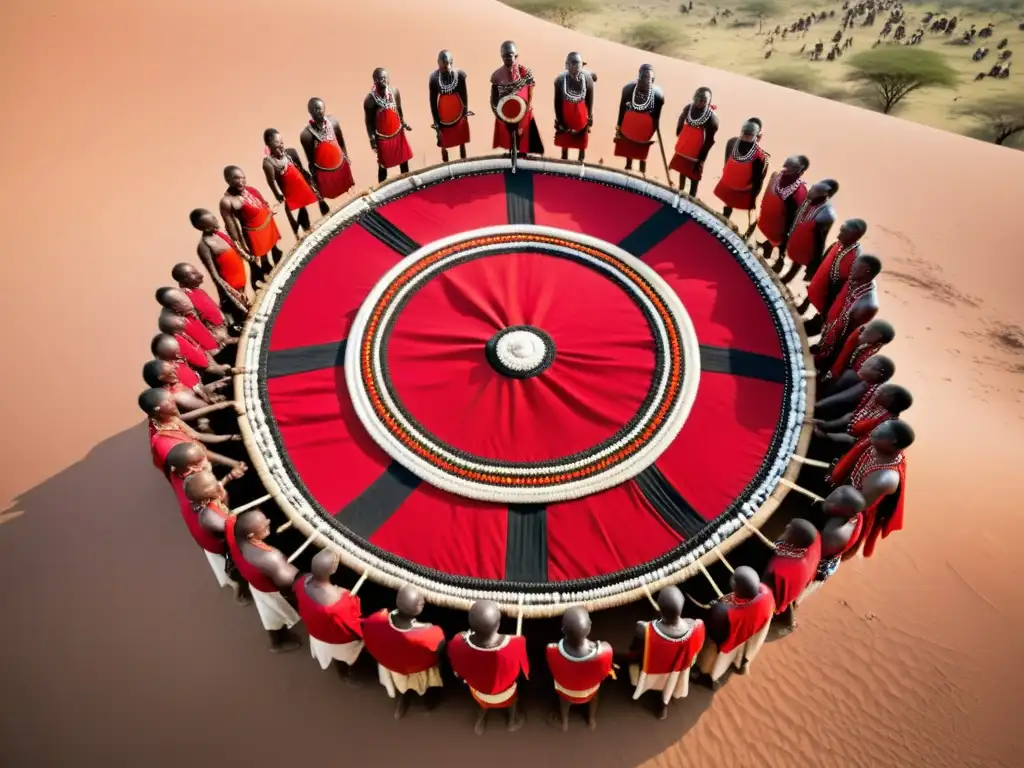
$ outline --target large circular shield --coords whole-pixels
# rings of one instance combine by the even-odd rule
[[[502,119],[506,122],[514,124],[519,123],[526,115],[528,110],[528,106],[525,100],[516,93],[512,93],[500,99],[497,104],[497,110]]]

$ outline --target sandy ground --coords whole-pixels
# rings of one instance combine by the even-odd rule
[[[681,14],[679,0],[613,0],[594,4],[595,8],[565,19],[575,30],[611,40],[633,44],[637,37],[653,40],[651,32],[637,32],[637,25],[657,25],[660,53],[773,82],[782,82],[772,75],[782,70],[792,87],[856,104],[863,103],[853,86],[845,79],[849,69],[845,63],[858,51],[868,50],[880,34],[889,12],[880,12],[871,28],[858,25],[843,34],[853,38],[852,48],[835,62],[809,60],[809,51],[820,38],[828,52],[833,34],[842,29],[842,0],[811,2],[804,0],[775,2],[776,11],[765,16],[762,26],[740,0],[694,1],[692,12]],[[1000,53],[995,47],[1004,36],[1015,56],[1024,56],[1024,33],[1017,28],[1024,19],[1024,3],[1018,3],[1014,13],[979,11],[984,2],[970,3],[904,2],[907,36],[914,34],[925,14],[942,10],[941,15],[958,17],[957,35],[927,32],[918,48],[941,53],[960,78],[955,87],[924,89],[910,95],[897,109],[901,118],[971,136],[980,123],[955,111],[960,106],[1000,95],[1024,100],[1024,76],[1018,71],[1006,79],[973,80],[980,71],[988,72]],[[766,44],[770,33],[778,25],[787,26],[802,17],[835,10],[835,18],[815,22],[808,32],[775,37],[771,45]],[[995,25],[993,37],[966,45],[959,44],[960,35],[974,23],[979,30],[991,22]],[[991,51],[982,62],[971,61],[976,48],[987,46]],[[507,0],[509,5],[537,8],[537,0]],[[1010,143],[1021,148],[1024,144],[1020,134]],[[807,85],[792,82],[795,77],[803,78]],[[769,48],[773,50],[770,59],[764,57]],[[717,25],[709,23],[717,14]]]
[[[160,3],[41,1],[5,9],[0,35],[5,172],[0,201],[6,222],[5,297],[0,306],[4,447],[0,503],[13,502],[0,531],[4,629],[0,636],[0,764],[12,766],[114,765],[219,766],[427,760],[485,764],[924,766],[1019,765],[1022,667],[1016,662],[1024,637],[1019,544],[1023,536],[1014,447],[1024,444],[1024,353],[1000,327],[1023,325],[1018,213],[1024,155],[700,66],[651,56],[538,21],[494,2],[380,0],[372,5],[296,0],[287,9],[268,0]],[[267,653],[255,616],[213,589],[207,567],[180,525],[169,490],[150,466],[135,400],[156,314],[152,294],[174,262],[195,253],[188,209],[216,205],[224,163],[240,163],[258,180],[262,130],[272,124],[296,140],[308,96],[321,95],[346,128],[360,185],[371,182],[372,158],[360,127],[360,103],[374,66],[385,64],[404,93],[418,167],[438,159],[430,136],[425,83],[438,49],[449,46],[470,76],[472,108],[486,116],[487,75],[497,66],[498,45],[511,36],[541,81],[539,124],[551,125],[546,86],[570,49],[582,48],[600,77],[593,159],[610,156],[615,105],[606,95],[653,57],[673,115],[696,84],[711,83],[726,127],[756,113],[765,119],[765,146],[778,159],[797,151],[811,157],[814,175],[841,179],[838,211],[871,222],[867,242],[886,262],[884,313],[899,329],[897,377],[918,399],[909,416],[920,437],[910,456],[908,530],[885,542],[874,561],[853,563],[805,609],[798,633],[766,648],[751,677],[734,679],[716,696],[700,691],[661,723],[614,695],[600,731],[550,732],[536,711],[525,733],[471,736],[472,711],[464,701],[396,725],[381,691],[351,692],[301,653],[279,659]],[[476,152],[486,152],[491,123],[481,115],[473,124]]]

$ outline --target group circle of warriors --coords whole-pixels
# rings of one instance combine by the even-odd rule
[[[751,117],[725,145],[723,175],[714,190],[727,219],[736,209],[749,212],[746,239],[759,232],[752,245],[786,285],[801,277],[804,299],[798,299],[817,372],[812,452],[832,459],[822,486],[821,507],[787,525],[761,574],[743,564],[732,571],[728,592],[705,606],[671,585],[657,594],[658,619],[638,623],[631,648],[617,652],[607,643],[590,640],[590,617],[583,606],[570,607],[562,617],[563,639],[544,648],[557,699],[549,721],[564,731],[573,705],[586,705],[587,722],[594,728],[599,690],[619,663],[627,666],[634,699],[655,690],[660,718],[673,700],[687,696],[691,677],[718,689],[729,669],[746,672],[773,625],[783,634],[795,628],[795,610],[851,557],[872,555],[879,540],[902,527],[907,449],[915,435],[901,416],[913,403],[909,391],[893,382],[896,365],[881,351],[896,335],[890,323],[878,318],[880,259],[861,248],[868,224],[856,217],[842,222],[833,238],[838,181],[805,182],[809,158],[794,154],[769,174],[770,155],[761,148],[762,121]],[[156,290],[160,311],[138,406],[148,415],[151,459],[173,488],[184,524],[207,559],[219,586],[232,588],[239,604],[254,604],[274,652],[296,650],[301,642],[291,630],[300,620],[306,626],[311,654],[325,671],[332,665],[345,677],[366,649],[400,718],[416,695],[432,707],[449,669],[479,704],[478,733],[491,710],[504,710],[511,731],[525,722],[516,690],[531,668],[523,636],[500,633],[501,614],[495,602],[477,601],[468,613],[469,629],[447,639],[441,627],[420,621],[425,597],[411,584],[398,591],[396,607],[364,615],[356,584],[350,591],[333,583],[340,561],[330,549],[313,555],[306,574],[293,565],[312,539],[288,556],[269,542],[291,526],[254,474],[237,428],[242,407],[224,393],[241,370],[231,364],[254,290],[267,279],[281,255],[275,209],[237,166],[228,166],[219,217],[204,208],[191,211],[191,223],[200,233],[197,256],[214,283],[219,302],[203,290],[203,272],[185,261],[171,269],[172,284]],[[328,204],[355,186],[342,128],[318,97],[308,101],[309,121],[300,134],[301,153],[287,146],[277,129],[265,130],[264,175],[296,236],[310,228],[309,205],[328,213]],[[502,66],[490,76],[494,147],[525,155],[544,152],[532,110],[535,79],[511,41],[501,45]],[[660,139],[659,122],[664,99],[649,64],[621,92],[615,135],[615,154],[644,173],[650,147]],[[411,156],[401,98],[384,69],[377,69],[364,104],[367,136],[378,160],[378,181],[396,166],[406,173]],[[680,194],[695,195],[719,127],[710,89],[701,87],[680,114],[669,168],[679,174]],[[574,52],[554,84],[556,146],[584,157],[592,122],[596,78]],[[442,50],[429,84],[433,128],[444,159],[456,146],[464,159],[470,138],[466,73],[455,68],[451,53]]]

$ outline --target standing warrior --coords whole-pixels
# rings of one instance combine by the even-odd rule
[[[243,319],[251,306],[246,294],[247,276],[246,263],[242,253],[248,256],[247,252],[239,251],[229,235],[221,229],[219,220],[213,213],[205,209],[197,208],[190,212],[190,221],[193,227],[202,233],[197,248],[197,255],[216,285],[222,310],[231,314],[237,319]]]
[[[690,195],[695,197],[701,179],[705,160],[715,142],[715,137],[719,128],[719,121],[714,112],[716,108],[710,103],[712,96],[711,89],[702,86],[695,91],[692,102],[684,108],[677,122],[676,131],[676,143],[670,168],[680,173],[680,191],[683,191],[684,178],[690,180]]]
[[[300,134],[300,142],[302,146],[317,189],[324,200],[338,198],[354,186],[354,180],[341,128],[336,118],[326,114],[324,101],[314,97],[308,101],[307,108],[311,118]],[[325,205],[321,203],[321,211],[326,214]]]
[[[594,730],[597,725],[596,718],[600,686],[609,677],[614,678],[612,646],[605,642],[595,642],[588,639],[591,629],[591,620],[586,608],[575,606],[566,610],[562,618],[563,640],[547,645],[546,656],[559,702],[559,712],[552,714],[551,721],[563,731],[567,731],[571,705],[588,705],[587,720],[590,729]]]
[[[199,442],[210,445],[241,439],[239,435],[214,435],[197,432],[185,423],[170,393],[161,388],[150,388],[141,393],[138,399],[139,406],[149,418],[149,436],[152,456],[155,467],[166,474],[168,470],[167,458],[171,449],[180,443]],[[238,463],[228,458],[208,451],[207,455],[210,460],[226,466],[236,467]],[[188,419],[197,419],[204,415],[203,410],[197,410],[187,416]],[[216,410],[217,406],[210,406],[211,410]]]
[[[831,378],[831,369],[844,349],[849,335],[855,332],[859,333],[859,328],[873,319],[879,310],[878,294],[874,280],[881,270],[881,261],[873,255],[863,253],[853,263],[844,293],[834,305],[822,329],[817,343],[811,347],[820,379],[823,383]]]
[[[891,358],[884,355],[876,354],[865,361],[856,375],[856,378],[844,383],[842,387],[837,386],[835,390],[815,403],[815,418],[834,418],[847,413],[861,402],[865,395],[872,393],[874,389],[890,380],[895,375],[895,365]]]
[[[821,541],[818,532],[811,523],[803,519],[795,518],[788,523],[781,539],[775,542],[775,551],[766,568],[763,581],[771,589],[775,602],[775,617],[783,627],[783,632],[787,633],[796,628],[795,603],[813,580],[821,558]]]
[[[702,673],[710,678],[712,690],[717,690],[728,667],[735,666],[742,674],[746,672],[762,646],[775,611],[775,602],[772,592],[766,585],[761,583],[756,572],[748,566],[736,567],[729,583],[733,591],[716,601],[712,606],[708,621],[708,634],[710,641],[702,651],[698,659],[698,665]]]
[[[658,132],[661,113],[664,103],[664,96],[660,88],[654,85],[655,79],[653,65],[645,64],[640,67],[637,80],[629,83],[622,90],[616,126],[614,155],[626,158],[625,168],[631,171],[633,160],[638,160],[640,173],[645,174],[648,154]]]
[[[329,213],[329,208],[317,192],[312,178],[303,166],[297,151],[292,148],[286,148],[282,137],[276,129],[269,128],[264,131],[263,138],[266,148],[266,155],[263,162],[263,168],[268,185],[278,202],[284,204],[286,215],[294,235],[298,237],[300,229],[308,232],[312,226],[306,206],[318,204],[321,215]]]
[[[761,202],[757,223],[759,229],[766,239],[760,245],[763,257],[766,261],[771,258],[775,248],[779,249],[779,259],[783,259],[788,243],[788,239],[798,211],[806,197],[807,188],[801,176],[809,168],[809,160],[803,155],[794,155],[786,158],[781,169],[770,176],[765,194]]]
[[[566,59],[566,70],[557,77],[554,84],[555,131],[554,144],[561,148],[561,159],[568,159],[568,149],[577,149],[580,163],[585,159],[585,152],[589,142],[589,135],[593,122],[594,81],[591,74],[583,69],[584,65],[581,54],[577,52],[571,52]]]
[[[365,124],[371,147],[377,155],[378,167],[378,184],[387,178],[389,168],[399,167],[400,173],[408,173],[413,152],[404,133],[412,128],[405,122],[400,92],[390,87],[388,72],[383,68],[376,68],[373,73],[374,86],[363,101]]]
[[[467,684],[474,699],[480,707],[474,730],[478,736],[484,732],[488,712],[493,709],[507,709],[508,731],[517,731],[524,725],[525,719],[517,710],[517,682],[520,676],[530,677],[525,637],[500,634],[501,614],[497,604],[486,599],[474,602],[469,612],[470,629],[455,636],[448,645],[448,652],[454,673]]]
[[[247,255],[251,264],[250,275],[253,288],[257,288],[262,280],[267,276],[282,255],[278,246],[281,236],[274,218],[274,211],[257,189],[248,185],[245,173],[237,166],[226,166],[223,175],[228,187],[220,203],[220,212],[236,250]]]
[[[801,265],[805,267],[807,279],[811,279],[821,262],[829,232],[836,219],[835,212],[829,201],[838,193],[839,185],[835,180],[826,179],[811,186],[795,217],[789,233],[786,255],[792,263],[790,269],[782,278],[783,283],[788,283],[798,274]],[[784,261],[781,257],[772,267],[777,273],[781,273]]]
[[[851,558],[862,545],[864,557],[872,556],[879,537],[884,538],[903,527],[906,474],[906,460],[904,452],[914,441],[915,435],[910,425],[900,419],[892,419],[879,425],[836,463],[828,478],[833,487],[849,484],[863,495],[865,501],[864,522],[858,542],[845,555]]]
[[[213,571],[219,587],[231,586],[238,604],[247,605],[252,602],[248,587],[233,579],[227,568],[227,546],[224,536],[225,524],[230,512],[224,482],[239,477],[242,473],[233,471],[220,483],[209,469],[209,464],[201,448],[192,444],[180,444],[170,451],[169,459],[172,469],[171,481],[179,501],[180,514],[196,544],[202,549]],[[195,466],[203,463],[207,464],[205,468]]]
[[[832,389],[839,390],[855,382],[860,370],[864,363],[895,338],[895,329],[887,320],[876,319],[850,332],[845,343],[828,370],[821,373],[821,392],[826,393]]]
[[[729,139],[725,148],[725,164],[722,177],[716,186],[714,193],[724,204],[723,212],[726,218],[730,218],[734,209],[746,210],[748,215],[748,228],[744,237],[748,236],[752,233],[754,224],[751,220],[751,212],[757,209],[757,198],[761,190],[768,169],[769,155],[758,144],[761,135],[762,125],[759,119],[753,118],[743,124],[739,136]]]
[[[299,649],[299,640],[289,631],[301,619],[282,594],[280,590],[290,590],[298,575],[298,571],[279,550],[265,543],[270,534],[271,522],[259,508],[240,513],[236,518],[229,515],[225,521],[225,537],[232,560],[240,575],[249,585],[261,621],[270,638],[272,652],[279,653]]]
[[[848,450],[882,423],[900,417],[903,412],[912,406],[913,398],[908,389],[892,383],[886,383],[868,391],[853,410],[841,417],[828,421],[814,420],[814,435]]]
[[[518,52],[514,42],[508,40],[502,44],[500,53],[504,64],[491,75],[490,105],[495,118],[493,148],[500,148],[524,157],[530,154],[543,155],[544,149],[539,132],[533,119],[532,104],[535,82],[531,69],[518,62]]]
[[[441,149],[442,161],[449,162],[449,148],[458,147],[461,160],[467,157],[466,146],[470,140],[470,132],[468,118],[472,113],[468,111],[468,94],[465,72],[455,68],[452,54],[447,50],[442,50],[437,57],[438,69],[431,74],[429,81],[429,91],[431,114],[434,121],[432,127],[437,135],[437,144]]]
[[[226,332],[232,335],[237,335],[228,325],[228,319],[210,295],[201,287],[205,281],[201,272],[191,264],[185,262],[181,262],[172,266],[171,275],[180,289],[191,300],[196,311],[208,328],[224,327]]]
[[[691,669],[705,641],[705,624],[699,619],[683,619],[682,614],[685,600],[681,591],[675,585],[662,589],[658,596],[658,606],[661,617],[653,622],[637,622],[634,645],[639,647],[641,655],[639,664],[631,664],[629,668],[630,682],[636,687],[632,699],[637,700],[647,691],[661,691],[661,706],[659,710],[659,719],[666,719],[670,701],[688,696]]]
[[[836,240],[825,253],[821,263],[807,287],[807,305],[813,305],[819,314],[824,317],[829,314],[832,306],[849,276],[853,262],[861,255],[860,241],[866,232],[867,224],[863,219],[848,219],[841,226]],[[806,311],[807,306],[801,306],[800,312]]]
[[[801,605],[804,601],[818,590],[837,570],[844,554],[857,545],[863,522],[864,499],[861,493],[848,484],[834,489],[822,503],[823,512],[827,519],[821,531],[821,558],[812,582],[808,585],[797,601],[797,605]]]
[[[445,641],[443,630],[438,626],[417,621],[425,605],[424,596],[414,587],[407,584],[398,591],[395,611],[381,610],[362,620],[363,639],[367,650],[377,662],[379,679],[391,698],[397,698],[395,718],[400,720],[408,709],[410,692],[424,696],[430,688],[439,688],[443,686],[439,665],[439,660]]]
[[[336,668],[340,677],[347,677],[350,667],[355,663],[363,649],[360,600],[347,590],[333,584],[330,578],[336,573],[339,563],[338,557],[333,551],[324,549],[312,559],[311,573],[301,577],[295,582],[294,589],[299,614],[308,632],[311,654],[325,671],[334,660],[340,662]]]

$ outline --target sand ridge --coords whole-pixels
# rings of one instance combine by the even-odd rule
[[[73,751],[79,762],[119,764],[134,747],[161,756],[154,764],[178,765],[202,755],[219,765],[242,764],[223,738],[252,724],[290,737],[260,742],[264,760],[337,758],[341,735],[352,759],[409,758],[454,745],[463,760],[625,765],[1013,765],[1024,745],[1016,717],[1022,673],[1012,661],[1024,638],[1017,551],[1024,529],[1017,504],[1015,447],[1024,439],[1024,376],[1012,366],[1024,357],[991,329],[1024,325],[1018,290],[1024,271],[1016,252],[1024,155],[704,67],[632,50],[541,22],[494,2],[382,0],[370,6],[298,0],[286,9],[265,0],[147,5],[118,0],[93,5],[47,0],[8,11],[0,49],[6,71],[21,73],[0,84],[6,116],[0,135],[10,149],[0,201],[7,216],[6,300],[0,305],[2,418],[9,439],[0,494],[26,513],[0,528],[0,568],[17,631],[4,636],[0,672],[10,706],[0,720],[0,762],[12,765],[62,765]],[[152,295],[176,260],[195,258],[188,209],[217,204],[222,166],[238,162],[261,189],[262,130],[273,125],[295,146],[307,97],[321,95],[346,130],[359,189],[373,182],[373,158],[361,127],[360,104],[374,66],[385,65],[403,94],[417,168],[436,162],[425,85],[438,49],[448,46],[469,76],[474,154],[490,150],[487,81],[504,38],[513,38],[538,77],[537,120],[551,148],[550,86],[568,51],[577,48],[600,76],[590,160],[612,162],[613,94],[645,60],[654,62],[667,97],[665,132],[698,84],[712,85],[726,139],[751,114],[764,119],[764,144],[777,163],[794,151],[811,157],[811,176],[841,180],[837,211],[870,222],[865,245],[905,278],[883,279],[883,315],[897,326],[897,380],[916,394],[908,417],[920,436],[910,457],[908,529],[881,544],[873,561],[853,564],[809,605],[794,636],[768,647],[751,677],[733,680],[718,695],[697,694],[662,725],[628,705],[610,705],[599,733],[547,734],[537,710],[526,733],[471,739],[469,709],[458,706],[395,726],[380,692],[340,690],[301,653],[285,660],[268,657],[253,619],[213,590],[162,481],[149,470],[135,399],[157,312]],[[32,550],[46,537],[49,555],[84,578],[63,578],[58,588],[24,576],[40,569]],[[267,694],[289,702],[282,713],[251,712],[251,702]],[[144,596],[125,579],[125,568],[156,575]],[[708,161],[705,200],[720,174],[721,145]],[[40,433],[62,435],[36,450]],[[209,647],[233,650],[212,659]]]

